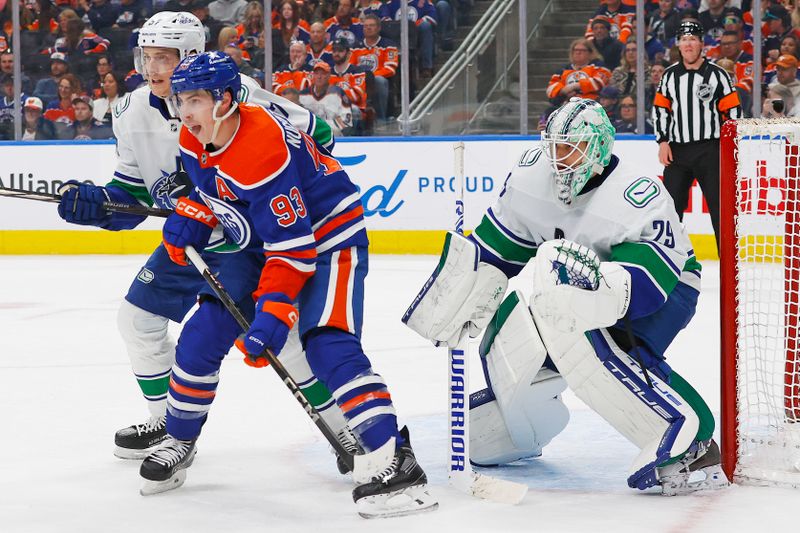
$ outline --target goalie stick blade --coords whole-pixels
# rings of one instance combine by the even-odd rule
[[[145,480],[140,489],[140,494],[143,496],[148,496],[176,489],[183,485],[186,479],[187,471],[184,469],[178,471],[168,479],[164,481],[157,481]]]
[[[392,437],[381,447],[369,453],[363,454],[358,454],[353,456],[353,467],[352,478],[356,484],[361,484],[369,482],[378,472],[387,468],[394,458],[395,452],[395,437]]]
[[[425,486],[412,486],[392,493],[361,498],[356,504],[360,516],[366,519],[399,517],[424,512],[435,511],[438,507],[438,503],[430,494]]]
[[[529,488],[527,485],[510,481],[504,480],[474,472],[461,475],[451,475],[449,480],[452,486],[465,493],[486,500],[504,504],[515,505],[521,502],[527,494]]]

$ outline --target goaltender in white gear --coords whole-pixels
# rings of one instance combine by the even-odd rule
[[[509,175],[499,197],[469,239],[479,249],[477,271],[485,269],[508,278],[516,276],[528,262],[534,260],[534,284],[530,297],[530,322],[526,324],[522,295],[513,292],[499,308],[496,297],[479,301],[477,305],[498,310],[481,344],[490,396],[497,397],[492,408],[503,416],[487,414],[495,425],[475,423],[471,443],[492,442],[495,459],[517,459],[521,437],[532,431],[544,443],[561,430],[556,424],[543,432],[534,412],[546,421],[562,415],[558,386],[546,389],[555,376],[641,450],[629,469],[628,486],[643,489],[658,485],[666,496],[728,485],[719,465],[719,450],[712,438],[715,421],[702,397],[663,359],[667,348],[694,315],[700,284],[700,268],[670,198],[659,181],[626,166],[612,153],[615,132],[601,106],[593,101],[574,97],[550,116],[540,147],[525,151]],[[449,288],[440,262],[439,276],[424,288],[405,317],[408,325],[433,342],[449,342],[449,335],[472,321],[472,329],[488,326],[485,308],[476,322],[460,305],[492,290],[484,287],[435,294],[435,287]],[[425,327],[446,308],[459,309],[448,326]],[[505,425],[508,438],[497,439],[499,420]],[[522,383],[528,384],[527,394],[518,394]],[[482,407],[473,402],[473,418]],[[546,394],[533,394],[540,387]]]

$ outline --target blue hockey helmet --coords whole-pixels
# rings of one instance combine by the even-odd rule
[[[237,102],[241,87],[241,80],[239,70],[232,58],[223,52],[211,51],[187,57],[176,67],[171,77],[171,87],[173,94],[196,90],[205,90],[211,93],[215,101],[221,101],[225,92],[231,90],[233,102]]]

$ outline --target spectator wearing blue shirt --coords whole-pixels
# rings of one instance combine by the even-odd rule
[[[101,33],[115,24],[118,16],[118,8],[108,0],[91,0],[91,5],[86,11],[86,15],[93,30],[97,33]],[[86,8],[85,0],[81,2],[82,7]]]
[[[408,0],[408,20],[417,26],[421,68],[420,77],[428,77],[432,75],[434,45],[434,31],[439,23],[437,10],[429,0]],[[400,20],[401,14],[401,0],[392,0],[383,6],[383,13],[381,17],[384,20]],[[450,14],[450,7],[445,0],[438,0],[437,5],[442,4],[442,11]],[[444,29],[450,21],[442,21]]]
[[[14,140],[14,104],[15,100],[14,93],[14,77],[5,75],[0,82],[2,89],[2,99],[0,99],[0,140]],[[24,93],[18,100],[20,112],[27,97]]]
[[[62,77],[68,73],[70,69],[66,59],[66,54],[59,52],[53,52],[50,57],[50,76],[39,80],[36,85],[33,91],[33,95],[39,98],[44,102],[49,102],[55,99],[58,95],[58,84]]]

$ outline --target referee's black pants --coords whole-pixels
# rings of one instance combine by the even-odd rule
[[[674,201],[676,210],[681,220],[688,204],[690,191],[694,178],[698,181],[708,206],[717,246],[719,252],[719,190],[720,186],[719,163],[719,139],[680,144],[670,143],[672,154],[672,163],[664,169],[664,184]]]

